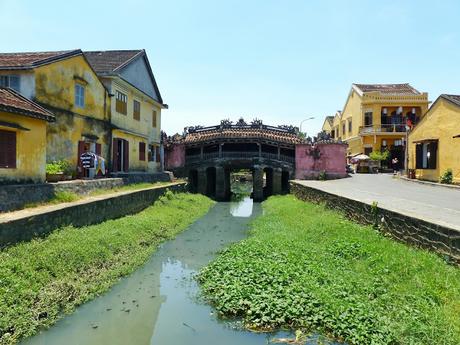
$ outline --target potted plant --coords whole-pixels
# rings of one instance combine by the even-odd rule
[[[49,182],[55,182],[72,179],[72,170],[69,162],[65,160],[61,160],[57,161],[53,161],[52,163],[47,163],[46,166],[46,180]]]

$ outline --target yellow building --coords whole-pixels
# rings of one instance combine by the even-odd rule
[[[330,133],[333,138],[348,143],[348,155],[353,156],[360,154],[369,154],[373,151],[382,151],[388,149],[391,153],[391,158],[398,158],[400,168],[404,168],[405,155],[406,125],[416,126],[428,109],[428,94],[420,92],[408,84],[353,84],[349,93],[343,110],[335,115]]]
[[[419,179],[433,181],[439,181],[440,176],[450,168],[453,173],[453,178],[455,183],[460,183],[460,95],[449,95],[443,94],[435,101],[419,124],[410,132],[409,139],[409,169],[416,169],[416,177]]]
[[[108,160],[109,156],[111,140],[110,121],[110,100],[107,90],[87,61],[81,50],[66,51],[23,53],[0,53],[0,86],[7,86],[17,91],[27,98],[36,102],[54,113],[56,121],[48,124],[46,158],[48,162],[59,160],[67,160],[74,168],[76,176],[86,176],[89,171],[82,169],[79,157],[84,151],[92,151]]]
[[[145,50],[116,50],[112,51],[97,51],[84,53],[90,63],[111,94],[112,155],[112,167],[114,172],[131,172],[135,171],[150,172],[160,171],[162,167],[163,156],[161,142],[161,110],[167,108],[163,101],[149,63]]]
[[[328,133],[332,136],[333,136],[333,126],[334,116],[326,116],[324,122],[323,121],[322,131]]]
[[[29,100],[10,88],[6,88],[0,87],[0,184],[23,183],[28,182],[37,183],[45,181],[46,147],[46,124],[55,120],[54,115],[37,104]]]

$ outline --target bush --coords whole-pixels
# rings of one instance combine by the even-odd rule
[[[452,184],[453,182],[453,173],[451,169],[447,169],[441,176],[440,179],[440,183],[445,184]]]
[[[56,192],[53,198],[52,200],[51,198],[51,203],[57,203],[55,204],[66,202],[72,202],[77,200],[81,198],[75,193],[66,191],[59,191],[57,192]]]
[[[66,175],[71,175],[73,171],[72,170],[70,163],[66,160],[61,160],[57,161],[54,161],[51,163],[46,164],[46,173],[49,174],[56,174],[63,173]]]
[[[390,152],[387,150],[386,150],[382,152],[378,151],[372,151],[369,156],[371,160],[378,161],[384,161],[388,160],[390,156]]]

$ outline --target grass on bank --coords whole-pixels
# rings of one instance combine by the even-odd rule
[[[32,335],[41,327],[51,326],[63,313],[71,312],[75,307],[109,289],[119,278],[128,274],[144,263],[154,251],[159,243],[174,236],[207,212],[214,202],[202,195],[176,194],[167,191],[154,205],[137,214],[81,228],[68,227],[54,232],[44,239],[38,239],[16,245],[0,252],[0,344],[11,344],[24,337]]]
[[[217,309],[220,315],[228,317],[243,317],[246,327],[260,329],[287,328],[311,331],[315,330],[351,344],[432,344],[460,345],[460,269],[447,265],[435,254],[409,247],[385,237],[371,227],[359,225],[347,220],[337,213],[326,209],[322,206],[300,201],[291,196],[277,196],[269,199],[263,204],[264,214],[253,222],[250,237],[222,252],[218,258],[200,272],[198,277],[204,295]]]
[[[54,205],[63,203],[67,203],[88,198],[88,197],[104,195],[113,193],[122,192],[132,191],[149,188],[162,186],[172,183],[170,182],[156,182],[152,183],[137,183],[125,185],[108,189],[104,188],[97,189],[92,191],[86,195],[83,195],[68,191],[60,191],[56,192],[52,198],[48,200],[41,202],[37,202],[29,203],[25,204],[23,208],[33,208],[41,206]]]

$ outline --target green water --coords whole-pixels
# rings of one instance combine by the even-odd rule
[[[293,337],[290,333],[265,334],[248,332],[242,329],[237,321],[224,321],[217,319],[212,308],[199,299],[199,289],[193,277],[197,271],[215,257],[217,251],[246,237],[248,225],[252,218],[262,213],[260,204],[254,203],[248,196],[240,201],[218,203],[203,217],[174,239],[161,245],[146,264],[129,276],[123,279],[105,294],[81,306],[72,314],[65,317],[50,328],[31,338],[25,340],[22,344],[58,345],[85,345],[108,344],[114,345],[137,344],[174,345],[178,344],[197,345],[217,344],[221,345],[240,344],[254,345],[267,344],[275,337]],[[316,336],[310,339],[306,344],[319,344]]]

